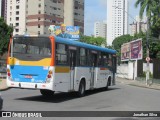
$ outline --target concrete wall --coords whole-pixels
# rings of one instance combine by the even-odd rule
[[[150,63],[149,67],[150,69],[151,74],[153,74],[153,63]],[[147,68],[147,63],[143,63],[143,71],[146,72]]]
[[[134,79],[134,71],[137,72],[135,70],[137,69],[134,69],[134,62],[130,62],[127,64],[121,64],[121,65],[117,67],[117,77],[119,77],[129,79]]]
[[[122,64],[119,66],[117,66],[117,77],[119,77],[129,79],[135,79],[137,76],[137,61],[133,61],[135,62],[130,62],[127,64]],[[146,72],[147,68],[147,64],[145,63],[143,63],[143,71]],[[152,75],[153,73],[153,63],[150,63],[150,71]]]

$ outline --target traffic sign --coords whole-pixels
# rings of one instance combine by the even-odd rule
[[[150,57],[146,57],[146,61],[149,62],[150,61]]]

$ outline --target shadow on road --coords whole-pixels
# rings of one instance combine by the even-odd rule
[[[59,103],[64,102],[66,101],[75,99],[79,99],[79,98],[76,93],[77,92],[72,92],[74,93],[55,93],[53,96],[49,97],[45,97],[41,95],[37,96],[25,97],[21,98],[17,98],[14,100],[18,100],[33,101],[44,102]],[[104,92],[108,92],[119,89],[121,88],[109,88],[107,91],[103,89],[98,89],[87,91],[86,90],[86,94],[85,97],[100,93]]]

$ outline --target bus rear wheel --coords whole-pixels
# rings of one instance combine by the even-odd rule
[[[81,81],[79,86],[78,95],[79,97],[83,97],[85,94],[85,82],[83,81]]]
[[[40,89],[40,92],[42,95],[47,97],[52,96],[54,95],[54,91],[48,90]]]

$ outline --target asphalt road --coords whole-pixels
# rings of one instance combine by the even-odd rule
[[[158,90],[149,89],[132,86],[122,84],[118,84],[115,86],[110,87],[108,91],[104,91],[103,89],[98,90],[90,91],[87,92],[85,97],[79,98],[74,94],[60,93],[56,93],[53,97],[47,98],[43,97],[38,90],[15,89],[11,89],[2,92],[2,96],[4,100],[4,105],[3,110],[6,111],[160,111],[160,91]],[[116,118],[113,120],[121,120]]]

